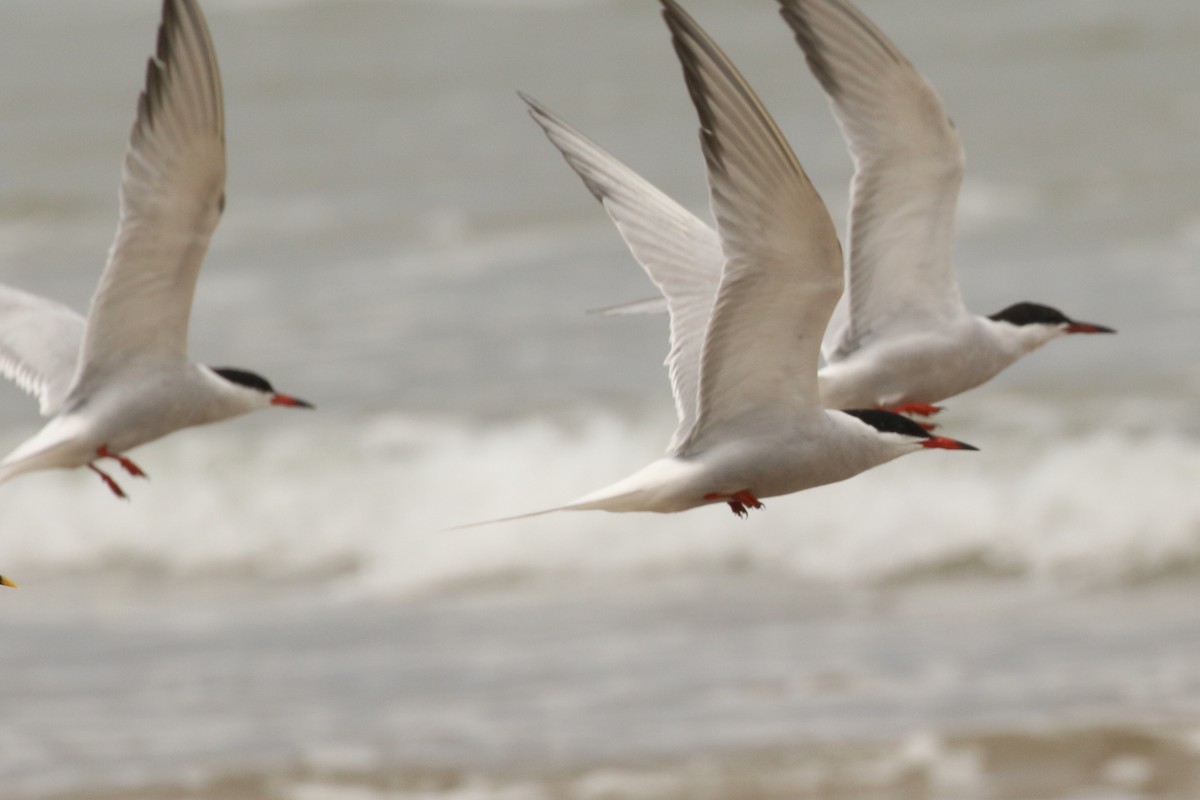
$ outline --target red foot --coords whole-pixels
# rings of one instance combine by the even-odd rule
[[[127,499],[125,494],[117,483],[107,474],[101,470],[92,463],[86,465],[99,476],[113,493],[118,497],[123,499]]]
[[[748,490],[743,490],[730,495],[711,493],[704,496],[704,500],[723,500],[728,504],[735,515],[744,518],[748,516],[747,507],[754,509],[760,509],[765,506]]]
[[[905,414],[920,416],[931,416],[936,414],[943,410],[943,407],[927,403],[917,402],[906,403],[886,409],[894,413]]]
[[[916,424],[924,430],[928,432],[932,432],[938,428],[938,425],[933,423],[917,421]]]
[[[111,452],[106,446],[102,446],[97,449],[96,453],[99,458],[110,458],[116,460],[124,469],[128,474],[134,477],[148,478],[145,472],[133,462],[127,458],[118,454]]]

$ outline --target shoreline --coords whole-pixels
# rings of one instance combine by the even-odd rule
[[[11,800],[195,800],[202,797],[224,800],[469,800],[691,800],[695,798],[737,798],[741,800],[826,800],[830,798],[931,800],[952,797],[956,800],[1023,800],[1065,797],[1135,800],[1139,798],[1194,797],[1200,790],[1200,763],[1195,730],[1179,726],[1101,724],[1048,730],[1007,730],[941,735],[923,731],[885,740],[811,741],[758,749],[705,752],[668,759],[637,759],[562,768],[530,769],[517,764],[506,767],[427,767],[382,764],[374,767],[284,766],[274,770],[231,771],[144,786],[17,795]]]
[[[1062,590],[1017,580],[967,578],[861,590],[804,585],[756,574],[723,574],[620,581],[526,585],[392,602],[336,602],[297,585],[265,592],[172,603],[145,593],[141,609],[0,620],[0,708],[0,781],[6,797],[66,800],[89,798],[351,800],[699,797],[704,780],[741,788],[721,797],[870,797],[872,779],[905,797],[927,797],[984,798],[1057,796],[996,793],[1027,768],[1053,781],[1119,781],[1188,788],[1200,787],[1200,633],[1193,624],[1200,588],[1186,580],[1118,590]],[[594,785],[627,775],[631,786],[605,794]],[[965,788],[940,796],[935,787],[960,780]]]

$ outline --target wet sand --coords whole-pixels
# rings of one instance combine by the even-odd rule
[[[98,791],[79,791],[35,797],[70,800],[344,800],[592,800],[625,798],[641,800],[693,800],[697,798],[761,800],[929,800],[944,798],[963,800],[1136,800],[1140,798],[1195,798],[1200,791],[1200,755],[1194,733],[1129,726],[951,735],[916,734],[896,741],[804,742],[764,751],[704,753],[661,762],[634,761],[547,772],[515,765],[505,769],[486,770],[419,768],[367,770],[309,768],[262,773],[245,772],[169,785]]]

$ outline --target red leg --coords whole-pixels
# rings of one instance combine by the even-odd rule
[[[733,494],[732,499],[744,504],[750,508],[755,509],[760,509],[765,506],[748,490],[743,490]]]
[[[940,412],[944,409],[939,406],[927,403],[917,402],[911,402],[885,409],[894,413],[905,414],[920,416],[931,416]]]
[[[730,507],[732,511],[736,516],[744,518],[748,516],[747,507],[754,509],[760,509],[765,506],[748,490],[742,490],[731,495],[712,493],[704,496],[704,500],[724,500]]]
[[[126,496],[118,484],[107,474],[101,470],[92,463],[86,465],[99,476],[113,493],[120,498],[126,499]]]
[[[148,478],[145,472],[133,462],[124,456],[114,453],[105,446],[100,446],[96,452],[98,457],[103,458],[110,458],[118,461],[128,474],[134,477]]]

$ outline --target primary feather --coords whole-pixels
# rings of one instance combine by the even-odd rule
[[[960,139],[936,92],[888,38],[855,7],[839,0],[781,0],[781,12],[803,50],[812,73],[825,89],[854,161],[848,228],[847,288],[848,316],[829,333],[825,355],[830,362],[845,357],[873,338],[937,324],[966,314],[952,258],[955,210],[966,161]]]
[[[726,262],[701,355],[697,421],[678,449],[685,453],[714,430],[754,412],[820,407],[816,373],[821,338],[843,287],[840,246],[828,212],[791,149],[755,93],[708,35],[672,0],[663,0],[664,13],[700,121],[702,146],[709,178],[710,200]]]
[[[155,55],[150,58],[122,170],[120,223],[104,271],[90,305],[77,383],[84,386],[100,375],[105,381],[131,364],[130,352],[136,352],[138,362],[186,358],[188,325],[196,281],[207,247],[223,208],[226,167],[222,86],[211,38],[199,9],[189,0],[166,0]]]

